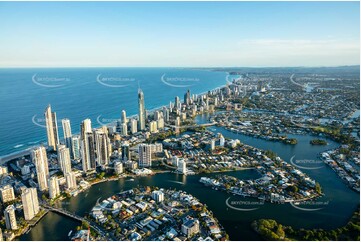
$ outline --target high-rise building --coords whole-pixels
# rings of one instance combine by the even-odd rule
[[[151,133],[153,133],[158,132],[157,123],[157,121],[151,121],[149,124],[149,128]]]
[[[80,135],[74,135],[72,138],[72,149],[73,159],[78,160],[81,158],[81,142]]]
[[[121,126],[121,132],[123,136],[127,136],[128,134],[128,128],[126,123],[123,123]]]
[[[123,124],[127,124],[128,120],[127,122],[126,111],[124,110],[122,110],[121,116],[121,120]]]
[[[91,121],[90,119],[86,119],[82,121],[81,126],[81,131],[80,135],[81,141],[81,149],[82,167],[84,172],[87,172],[88,170],[95,169],[96,166],[95,153],[94,139],[92,130],[91,125]]]
[[[181,112],[183,113],[180,113],[181,120],[186,120],[187,116],[186,112]]]
[[[177,171],[181,173],[182,174],[186,175],[187,171],[186,166],[186,161],[183,159],[179,159],[178,164],[178,166]]]
[[[9,230],[17,230],[18,228],[15,213],[15,207],[13,205],[9,205],[5,210],[4,212],[6,227]]]
[[[191,99],[190,90],[188,89],[184,96],[184,102],[187,106],[191,103]]]
[[[109,139],[107,135],[104,131],[103,129],[97,129],[95,132],[96,153],[97,157],[97,161],[100,166],[108,165],[110,156],[109,154],[109,150],[108,148],[110,144],[110,143]]]
[[[8,174],[8,170],[7,166],[0,166],[0,176],[3,175],[7,175]]]
[[[80,136],[81,134],[81,139],[84,140],[85,136],[86,133],[91,132],[92,132],[91,124],[91,120],[90,119],[86,119],[82,121],[81,125],[81,129]]]
[[[157,120],[157,128],[161,130],[162,129],[164,129],[164,120],[165,119],[161,118]]]
[[[115,162],[114,165],[114,169],[116,174],[119,175],[122,173],[123,173],[123,165],[122,163],[118,161],[119,162]]]
[[[132,135],[133,134],[137,133],[138,132],[137,127],[137,120],[136,119],[132,119],[130,125]]]
[[[94,140],[93,133],[91,132],[86,132],[84,135],[84,139],[82,140],[81,147],[82,153],[82,167],[84,172],[86,172],[88,171],[96,168],[95,149],[94,144]]]
[[[180,109],[181,104],[180,103],[179,97],[177,95],[175,98],[175,107],[176,109]]]
[[[152,144],[148,145],[151,147],[151,152],[154,153],[159,153],[163,152],[163,144],[161,143],[154,143],[156,144]]]
[[[130,160],[131,159],[130,152],[129,144],[128,143],[124,143],[123,145],[122,143],[121,150],[121,160],[125,162],[126,161]]]
[[[23,206],[25,220],[30,220],[34,218],[38,213],[40,211],[39,207],[38,196],[37,192],[35,188],[26,188],[22,193],[21,197]]]
[[[76,177],[74,172],[68,172],[70,173],[66,173],[65,176],[67,187],[70,190],[76,189],[77,188]]]
[[[48,161],[46,152],[45,147],[41,146],[36,148],[31,151],[31,155],[33,163],[35,164],[39,189],[41,191],[48,189],[48,184],[49,172]]]
[[[214,100],[214,105],[217,106],[218,106],[218,97],[215,97]]]
[[[177,156],[173,156],[172,159],[172,165],[177,167],[178,169],[178,165],[179,159]]]
[[[163,107],[163,117],[165,122],[169,122],[169,110],[165,107]]]
[[[68,119],[62,119],[62,128],[63,126],[64,139],[66,147],[69,148],[70,153],[71,157],[73,157],[72,150],[72,133],[71,129],[70,120]]]
[[[144,95],[141,89],[139,89],[138,92],[138,106],[139,110],[138,123],[139,130],[145,130],[146,114],[144,100]]]
[[[160,202],[164,201],[164,193],[162,191],[158,190],[152,192],[152,197],[156,202]]]
[[[140,144],[138,149],[139,157],[139,167],[143,168],[144,167],[150,167],[152,164],[152,155],[151,146],[147,144]]]
[[[177,118],[176,116],[175,122],[175,126],[178,127],[181,125],[181,120],[179,116]]]
[[[225,139],[223,135],[221,133],[219,137],[220,137],[220,146],[223,147],[224,147],[225,143]]]
[[[52,176],[51,178],[50,176],[49,183],[49,198],[52,199],[56,198],[59,194],[60,196],[60,191],[58,178],[54,176]]]
[[[55,150],[57,149],[57,145],[59,144],[58,130],[57,123],[56,113],[51,111],[51,108],[50,103],[47,108],[45,110],[44,117],[45,115],[46,127],[47,131],[48,145],[50,149]]]
[[[60,167],[60,168],[64,175],[65,174],[71,171],[71,164],[70,153],[69,148],[68,148],[64,145],[59,145],[58,148],[58,160]]]
[[[215,141],[213,138],[211,141],[210,151],[211,149],[213,151],[215,148]]]
[[[2,202],[5,203],[9,202],[15,199],[15,196],[13,187],[10,185],[6,185],[0,188],[0,197]]]
[[[154,114],[154,120],[156,121],[161,118],[162,118],[163,114],[163,113],[159,111],[155,111]]]

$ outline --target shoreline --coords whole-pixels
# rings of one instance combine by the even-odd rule
[[[30,155],[32,149],[39,146],[40,144],[36,145],[35,145],[27,147],[21,150],[12,152],[8,154],[2,155],[0,157],[0,165],[3,165],[10,161],[20,158],[21,158],[27,155]],[[169,105],[169,103],[167,103],[167,104],[150,109],[146,109],[149,115],[150,114],[154,113],[156,111],[160,110],[165,106]],[[203,95],[209,92],[226,87],[226,85],[220,85],[210,90],[199,93],[194,94],[196,95]],[[109,126],[116,125],[116,121],[113,121],[109,123],[104,123],[105,126]],[[133,114],[129,116],[127,116],[127,119],[134,118],[138,116],[138,114]],[[100,125],[93,127],[95,128],[99,128],[103,126],[98,122],[96,123]],[[78,133],[73,133],[73,135],[79,135],[80,133],[76,132]],[[48,148],[48,145],[44,145],[45,148]],[[229,72],[225,72],[226,74]],[[121,118],[117,119],[120,120],[120,119]],[[64,138],[60,139],[63,140],[63,139]]]

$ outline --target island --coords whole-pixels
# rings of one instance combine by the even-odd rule
[[[327,141],[320,139],[314,139],[310,141],[310,144],[313,145],[327,145],[328,144]]]
[[[106,232],[107,236],[115,240],[126,240],[130,241],[135,240],[154,240],[158,241],[169,240],[189,240],[193,241],[198,240],[229,240],[228,236],[211,211],[195,197],[183,191],[173,190],[147,186],[133,189],[121,192],[101,201],[98,200],[97,204],[93,207],[89,214],[88,219],[94,222]],[[88,233],[79,227],[72,240],[80,239],[87,236]]]

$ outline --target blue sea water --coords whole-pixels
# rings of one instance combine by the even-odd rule
[[[126,110],[128,116],[137,114],[137,91],[139,86],[144,91],[146,109],[150,110],[160,106],[169,105],[170,101],[174,102],[174,97],[178,95],[182,101],[184,93],[189,89],[195,94],[204,92],[226,84],[227,73],[196,69],[172,68],[23,68],[13,68],[9,69],[0,69],[0,156],[19,151],[32,146],[47,142],[44,117],[44,111],[47,105],[51,103],[52,109],[57,113],[59,136],[62,137],[61,118],[70,118],[73,133],[79,132],[80,122],[86,118],[91,118],[93,127],[101,126],[101,123],[108,123],[120,118],[121,110]]]

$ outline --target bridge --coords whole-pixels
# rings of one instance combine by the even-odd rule
[[[106,240],[107,237],[109,241],[109,237],[105,234],[107,233],[101,229],[97,224],[92,221],[90,221],[83,217],[77,215],[65,210],[59,208],[55,208],[51,206],[44,204],[42,204],[42,207],[47,210],[69,217],[80,222],[84,222],[88,223],[90,227],[96,231],[103,239],[101,240]]]

